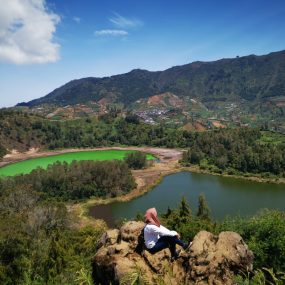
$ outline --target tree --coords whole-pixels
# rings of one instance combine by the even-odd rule
[[[180,220],[182,225],[188,223],[192,218],[192,212],[188,203],[185,197],[183,197],[180,203],[179,210]]]
[[[125,162],[127,163],[130,168],[135,169],[141,169],[145,167],[146,165],[147,160],[146,159],[146,154],[141,152],[133,152],[129,154],[125,157]]]
[[[63,272],[66,266],[66,249],[65,249],[61,239],[60,240],[59,232],[55,231],[51,238],[48,250],[48,255],[45,264],[45,269],[44,276],[45,274],[45,279],[47,282],[53,280],[55,277]]]
[[[209,206],[207,204],[206,199],[204,194],[200,194],[199,196],[198,203],[198,208],[197,217],[198,217],[205,220],[211,220],[210,213],[211,212]]]
[[[180,203],[179,210],[180,216],[182,217],[186,217],[190,216],[191,218],[191,210],[189,205],[185,197],[182,197],[182,199]]]
[[[0,161],[4,155],[7,154],[7,150],[0,144]]]

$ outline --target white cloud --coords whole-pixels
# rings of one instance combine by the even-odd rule
[[[128,32],[123,30],[109,29],[104,29],[106,30],[101,30],[95,31],[95,35],[100,36],[127,36],[128,34]]]
[[[81,18],[77,17],[73,17],[73,19],[76,23],[80,23],[81,22]]]
[[[112,22],[116,27],[124,29],[135,28],[137,28],[143,26],[143,22],[141,20],[134,18],[128,18],[124,17],[117,13],[114,13],[114,16],[108,19]]]
[[[56,29],[56,25],[60,22],[60,17],[47,9],[45,0],[0,0],[0,60],[18,64],[28,64],[54,62],[59,59],[59,53],[60,45],[52,40]]]

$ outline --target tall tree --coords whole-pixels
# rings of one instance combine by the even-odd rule
[[[198,204],[198,208],[197,217],[198,217],[205,220],[211,220],[211,212],[209,207],[206,201],[205,195],[203,193],[199,195]]]

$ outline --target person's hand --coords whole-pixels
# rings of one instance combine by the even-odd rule
[[[176,236],[179,240],[180,238],[180,234],[177,234]]]

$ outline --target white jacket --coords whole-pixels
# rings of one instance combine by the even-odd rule
[[[154,247],[154,246],[158,240],[161,236],[175,236],[179,234],[175,231],[171,231],[161,225],[160,226],[159,228],[158,226],[151,224],[147,224],[144,229],[144,234],[145,246],[150,249],[150,248]]]

